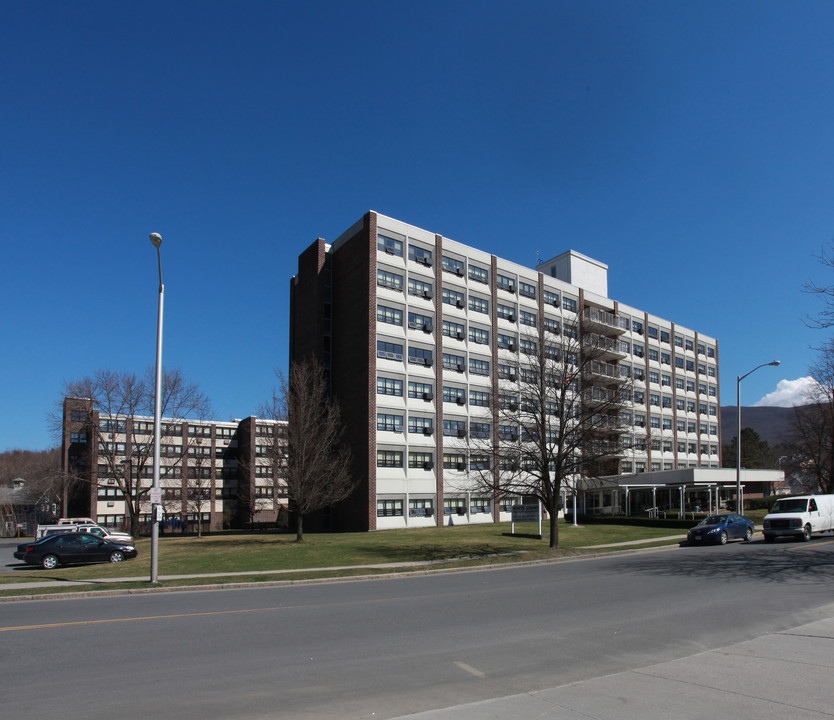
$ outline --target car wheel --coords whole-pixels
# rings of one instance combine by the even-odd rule
[[[110,559],[109,557],[111,563],[118,563],[124,561],[124,553],[120,551],[115,551],[110,554]]]
[[[728,540],[728,536],[726,532],[722,531],[720,535],[719,540],[720,544],[724,545],[726,544]]]
[[[806,542],[810,541],[811,537],[811,528],[809,525],[805,525],[803,529],[802,540]]]
[[[41,559],[41,564],[44,569],[54,569],[58,564],[58,560],[57,556],[49,554],[51,555],[46,555]]]
[[[748,527],[745,532],[744,539],[744,540],[748,542],[752,540],[753,535],[753,531],[752,529]]]

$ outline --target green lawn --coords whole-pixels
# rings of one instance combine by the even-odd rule
[[[442,567],[536,560],[614,550],[618,548],[585,549],[590,546],[648,539],[641,547],[669,543],[651,539],[686,535],[684,530],[611,525],[592,525],[576,527],[563,522],[559,524],[560,548],[551,552],[548,546],[548,523],[543,524],[544,539],[507,536],[509,523],[355,533],[306,534],[304,542],[296,543],[294,534],[253,533],[218,533],[201,538],[164,536],[160,540],[159,576],[216,573],[247,573],[243,576],[226,577],[225,582],[284,580],[392,571],[363,568],[347,571],[308,571],[317,568],[334,568],[408,562],[423,565],[443,561]],[[116,565],[102,564],[64,568],[48,571],[36,567],[0,573],[0,596],[37,592],[55,592],[54,587],[42,591],[13,589],[17,583],[50,580],[113,579],[93,589],[110,589],[119,586],[119,578],[149,577],[150,540],[142,537],[137,543],[139,558]],[[516,533],[536,533],[537,524],[516,524]],[[223,583],[224,578],[191,579],[184,584]],[[286,574],[262,574],[276,570],[299,571]],[[147,587],[150,583],[133,581],[130,587]],[[169,580],[162,585],[183,585],[183,580]],[[78,591],[78,586],[70,586],[67,590]]]

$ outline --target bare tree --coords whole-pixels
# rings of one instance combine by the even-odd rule
[[[81,403],[89,420],[86,425],[91,445],[98,467],[91,468],[89,477],[96,478],[99,467],[112,480],[124,500],[132,534],[138,535],[142,504],[147,502],[153,465],[153,433],[152,420],[154,409],[154,372],[151,367],[142,377],[126,372],[100,370],[91,376],[65,384],[65,395]],[[189,418],[206,417],[210,411],[210,404],[197,385],[187,381],[179,369],[170,369],[163,372],[161,406],[162,421],[160,454],[162,459],[160,473],[173,474],[173,469],[181,466],[188,449],[189,439],[182,440],[181,423]]]
[[[810,281],[804,284],[804,292],[820,297],[823,303],[823,308],[815,318],[808,318],[807,323],[810,327],[825,329],[834,326],[834,285],[819,285]],[[817,257],[820,264],[829,269],[834,269],[834,240],[828,242]]]
[[[803,473],[812,476],[819,492],[828,493],[834,492],[834,340],[829,340],[827,344],[819,349],[818,361],[811,367],[811,373],[817,382],[808,390],[807,404],[795,407],[792,423],[792,434],[789,448],[793,461]]]
[[[518,352],[514,349],[503,350],[499,362],[499,384],[492,397],[491,415],[493,424],[489,438],[470,433],[466,442],[470,454],[469,479],[496,499],[508,496],[532,496],[540,501],[550,518],[550,548],[558,548],[558,515],[562,503],[563,487],[594,486],[602,476],[617,474],[621,448],[620,435],[623,429],[622,406],[631,393],[631,383],[618,365],[605,359],[617,357],[618,342],[612,338],[588,332],[582,334],[578,326],[560,327],[553,322],[546,326],[541,319],[537,328],[532,328],[520,338]]]
[[[286,438],[272,444],[269,449],[269,458],[274,470],[274,474],[284,478],[291,510],[295,512],[297,541],[303,540],[303,519],[309,514],[331,506],[347,498],[355,488],[357,483],[350,473],[351,452],[342,439],[343,429],[338,403],[329,396],[327,377],[319,362],[312,358],[291,364],[288,377],[278,370],[279,388],[273,391],[271,400],[260,409],[263,416],[275,420],[288,420]]]

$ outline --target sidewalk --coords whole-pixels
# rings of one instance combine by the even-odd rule
[[[745,642],[681,659],[549,689],[400,717],[392,720],[517,720],[522,717],[543,720],[696,720],[711,718],[830,720],[834,716],[830,680],[834,666],[834,618],[828,618],[789,630],[770,634]]]

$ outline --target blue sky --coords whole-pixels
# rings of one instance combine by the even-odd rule
[[[719,339],[722,405],[735,405],[735,377],[766,361],[781,359],[781,367],[761,369],[743,382],[742,404],[750,405],[804,377],[825,334],[802,321],[821,309],[802,284],[834,282],[815,257],[834,236],[834,2],[823,1],[619,2],[212,2],[0,2],[4,41],[0,47],[0,210],[2,323],[0,449],[42,449],[54,444],[45,416],[60,398],[63,384],[103,368],[142,371],[155,361],[157,266],[149,232],[162,233],[165,315],[164,364],[179,367],[212,399],[218,420],[254,414],[275,383],[274,369],[288,365],[288,285],[300,251],[317,237],[333,240],[369,208],[526,265],[571,248],[609,264],[609,296]]]

